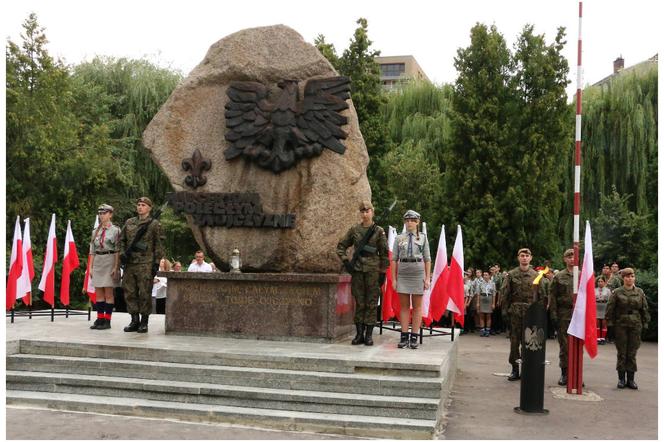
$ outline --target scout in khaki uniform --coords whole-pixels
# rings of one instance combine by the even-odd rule
[[[337,253],[347,270],[351,275],[351,291],[355,301],[355,314],[354,318],[357,334],[352,341],[352,345],[373,345],[372,334],[376,319],[378,298],[380,294],[380,286],[385,282],[385,273],[389,264],[388,255],[387,239],[384,230],[373,222],[374,208],[370,201],[364,201],[359,207],[361,222],[350,228],[337,246]],[[370,235],[364,247],[356,253],[358,258],[352,264],[348,257],[347,251],[352,245],[355,251],[368,233]]]
[[[559,366],[561,370],[561,376],[557,384],[562,386],[567,384],[568,352],[568,337],[567,332],[571,319],[573,311],[573,271],[574,253],[573,249],[568,249],[564,252],[563,259],[567,267],[559,272],[553,277],[549,291],[549,310],[553,324],[557,327],[557,337],[560,349],[559,354]]]
[[[148,332],[148,317],[152,310],[151,295],[154,275],[159,268],[160,261],[164,254],[162,244],[162,231],[159,221],[151,217],[152,201],[145,196],[137,199],[137,210],[138,216],[127,220],[120,234],[120,249],[125,258],[125,266],[122,285],[124,292],[128,311],[131,315],[131,322],[123,331],[144,333]],[[136,234],[146,225],[146,231],[139,240],[135,241]]]
[[[607,304],[606,315],[607,322],[609,327],[614,327],[614,338],[617,351],[617,363],[616,368],[618,372],[619,382],[617,387],[621,389],[627,387],[633,389],[638,388],[634,380],[634,375],[637,370],[636,355],[641,343],[641,336],[642,330],[648,327],[650,319],[646,297],[641,289],[635,286],[635,274],[633,268],[626,268],[622,270],[623,286],[615,289],[612,293]]]
[[[523,339],[524,327],[523,323],[526,311],[528,307],[533,301],[533,282],[538,274],[530,265],[532,259],[532,255],[529,249],[523,248],[518,250],[519,267],[514,268],[508,272],[503,282],[502,292],[504,308],[507,310],[510,318],[510,347],[509,362],[513,368],[508,380],[513,381],[520,379],[519,368],[517,361],[521,358],[520,348],[523,343]],[[541,296],[539,302],[544,302],[546,306],[546,300]]]

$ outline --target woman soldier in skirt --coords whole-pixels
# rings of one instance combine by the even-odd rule
[[[114,289],[119,283],[119,248],[120,228],[112,224],[111,220],[113,212],[113,207],[107,204],[103,204],[97,209],[100,223],[93,233],[90,245],[90,266],[92,277],[92,283],[95,288],[97,319],[90,329],[111,329],[111,318],[114,306]]]
[[[403,216],[406,227],[406,231],[396,237],[393,248],[393,255],[392,278],[394,289],[398,292],[400,304],[401,336],[398,348],[410,347],[415,350],[418,346],[418,337],[422,319],[422,297],[424,290],[429,288],[431,275],[431,260],[428,240],[425,234],[419,231],[420,214],[412,210],[408,210]],[[408,333],[411,300],[412,298],[412,333]]]

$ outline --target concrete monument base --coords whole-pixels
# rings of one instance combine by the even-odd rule
[[[331,274],[218,273],[163,272],[158,275],[168,278],[165,330],[167,334],[175,334],[307,341],[316,342],[333,342],[348,336],[354,330],[353,321],[354,302],[351,295],[349,275]]]

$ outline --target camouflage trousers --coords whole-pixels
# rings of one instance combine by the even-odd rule
[[[152,311],[152,303],[151,296],[153,283],[151,275],[151,264],[130,264],[126,266],[123,275],[122,286],[124,293],[128,313],[133,314],[139,313],[143,315],[149,315]]]
[[[514,303],[509,307],[510,329],[510,345],[509,362],[512,366],[517,363],[516,361],[521,358],[521,346],[523,345],[524,323],[525,313],[530,304],[524,303]]]
[[[620,371],[637,372],[636,355],[641,343],[641,335],[642,327],[628,327],[614,326],[614,340],[617,351],[617,362],[616,369]]]
[[[380,272],[353,272],[351,282],[351,292],[355,302],[355,309],[354,322],[360,324],[375,325],[377,314],[377,305],[380,292],[380,288],[378,280]]]
[[[557,338],[559,345],[559,367],[566,369],[568,366],[568,336],[567,332],[570,322],[569,318],[566,320],[559,320],[558,324],[557,333]]]

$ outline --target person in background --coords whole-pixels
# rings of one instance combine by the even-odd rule
[[[603,346],[606,342],[606,321],[605,317],[607,305],[611,292],[607,285],[607,281],[601,275],[597,280],[597,286],[595,290],[596,306],[596,315],[598,326],[598,344]]]
[[[165,277],[156,276],[153,280],[152,297],[152,313],[161,314],[165,314],[165,308],[167,292],[167,278]],[[171,265],[170,261],[164,258],[160,262],[159,272],[168,272],[172,271]]]
[[[114,290],[119,284],[120,279],[119,260],[119,248],[120,228],[112,223],[113,207],[107,204],[103,204],[98,207],[99,226],[94,230],[90,243],[89,252],[91,256],[90,263],[90,269],[92,276],[92,283],[95,288],[97,318],[90,328],[100,330],[111,328],[111,319],[114,306]]]
[[[609,264],[604,264],[602,268],[601,274],[596,278],[596,286],[597,284],[598,279],[603,278],[607,284],[612,275],[611,270]]]
[[[172,270],[172,271],[177,272],[181,272],[182,270],[182,265],[180,261],[176,261],[173,263]]]
[[[607,284],[610,290],[612,291],[622,286],[623,282],[619,266],[617,262],[613,262],[611,265],[611,276]]]
[[[412,349],[418,348],[418,337],[422,319],[422,300],[424,291],[430,287],[431,277],[431,260],[428,239],[426,235],[419,230],[420,214],[412,210],[408,210],[403,216],[406,226],[406,232],[397,236],[394,243],[392,258],[393,262],[392,273],[393,285],[399,296],[400,305],[401,337],[398,348],[408,347]],[[408,330],[411,302],[412,304],[412,331],[409,336]]]
[[[495,305],[495,298],[496,290],[495,285],[490,276],[489,272],[483,271],[481,280],[478,285],[479,289],[479,293],[477,297],[477,301],[476,308],[480,317],[481,337],[490,337],[491,322],[491,318]]]
[[[553,323],[556,327],[556,331],[559,345],[559,366],[561,370],[561,376],[557,384],[563,386],[567,384],[568,374],[568,336],[567,331],[572,317],[574,304],[573,297],[573,273],[574,253],[574,249],[567,249],[564,253],[563,258],[566,268],[558,272],[552,280],[549,292],[549,309]]]
[[[195,258],[193,262],[189,266],[187,272],[213,272],[213,268],[209,263],[205,262],[205,256],[203,250],[199,250],[195,252]]]
[[[470,321],[469,318],[468,307],[470,303],[471,298],[470,292],[471,288],[470,273],[466,270],[464,273],[464,326],[460,334],[461,335],[465,334],[469,332]]]
[[[494,296],[494,305],[492,317],[492,326],[490,330],[490,335],[500,334],[504,330],[502,317],[499,291],[502,286],[502,275],[500,271],[500,264],[496,264],[490,268],[490,272],[492,280],[496,289],[496,292]]]
[[[609,327],[614,327],[614,336],[617,353],[617,362],[616,367],[619,379],[617,386],[620,390],[626,386],[631,389],[639,389],[634,379],[637,370],[636,355],[641,343],[641,334],[643,330],[648,328],[650,318],[647,301],[644,292],[639,288],[635,286],[636,279],[634,270],[630,268],[622,269],[623,286],[613,290],[608,302],[605,316]]]

